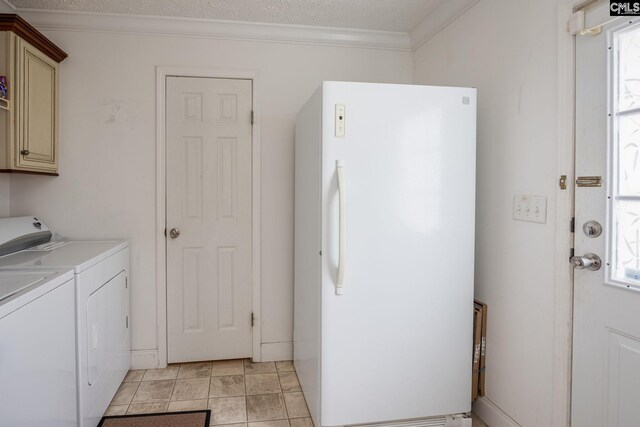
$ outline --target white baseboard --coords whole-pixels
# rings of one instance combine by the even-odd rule
[[[269,361],[292,360],[293,356],[293,342],[279,342],[277,343],[263,343],[261,346],[261,361],[265,362]],[[160,363],[157,350],[131,350],[131,369],[154,369],[163,368],[166,366],[161,366]]]
[[[262,343],[261,348],[261,361],[264,362],[272,361],[289,360],[293,359],[293,342],[278,342],[276,343]]]
[[[523,427],[514,420],[501,409],[491,401],[485,397],[479,397],[473,404],[473,412],[485,422],[489,427]]]
[[[165,366],[160,366],[158,356],[158,350],[131,350],[131,369],[157,369]]]

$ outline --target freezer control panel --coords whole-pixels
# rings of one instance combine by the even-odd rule
[[[336,104],[335,109],[335,136],[340,138],[345,137],[345,104]]]

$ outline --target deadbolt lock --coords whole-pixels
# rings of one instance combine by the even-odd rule
[[[596,221],[592,220],[585,222],[583,226],[583,231],[585,235],[591,238],[595,238],[601,235],[602,233],[602,228],[601,224]]]

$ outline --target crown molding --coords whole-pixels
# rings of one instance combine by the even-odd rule
[[[40,50],[43,53],[58,63],[64,60],[67,56],[67,54],[17,14],[0,13],[0,31],[10,31]]]
[[[176,36],[268,42],[276,42],[369,48],[405,51],[412,50],[409,33],[341,28],[294,25],[288,25],[188,18],[130,15],[23,9],[15,10],[39,30],[64,30],[126,34]]]
[[[473,6],[481,0],[447,0],[440,5],[422,21],[418,24],[410,31],[411,48],[414,52],[417,49]]]
[[[8,0],[0,0],[0,11],[18,13],[33,25],[41,30],[63,30],[128,34],[174,36],[268,42],[272,42],[367,48],[406,51],[414,51],[481,0],[447,0],[436,8],[408,33],[329,27],[265,23],[173,17],[93,13],[70,11],[22,9],[17,8]]]

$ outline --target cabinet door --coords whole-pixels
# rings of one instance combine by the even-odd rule
[[[46,172],[57,172],[57,104],[58,64],[25,41],[17,38],[17,75],[20,82],[18,90],[17,135],[15,158],[17,169],[40,170]]]

